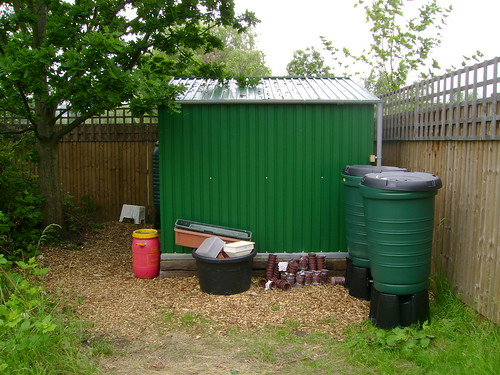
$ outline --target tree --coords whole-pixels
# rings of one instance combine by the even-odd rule
[[[63,225],[63,202],[59,176],[58,142],[66,134],[92,116],[127,102],[137,115],[160,105],[176,111],[174,99],[182,88],[170,86],[169,80],[191,56],[189,51],[202,48],[208,51],[222,47],[221,41],[210,33],[210,28],[219,25],[232,26],[240,30],[254,24],[255,18],[251,11],[237,17],[234,11],[234,0],[145,0],[141,1],[103,0],[76,0],[71,2],[58,0],[17,0],[4,2],[0,6],[0,108],[28,120],[27,125],[17,130],[21,134],[33,133],[36,138],[35,146],[38,154],[40,191],[44,199],[43,210],[45,224],[55,223]],[[65,125],[56,126],[57,121],[67,110],[79,114],[75,120]],[[151,54],[153,48],[178,57],[177,61],[172,63]],[[221,72],[212,66],[200,65],[200,73],[216,75]]]
[[[452,10],[451,4],[448,8],[439,6],[436,0],[431,0],[418,8],[418,16],[408,19],[404,17],[409,13],[404,6],[409,4],[402,0],[374,0],[367,3],[363,0],[357,0],[355,7],[363,4],[366,15],[366,21],[371,25],[372,41],[369,46],[358,55],[354,54],[347,48],[338,48],[331,42],[322,37],[325,46],[340,67],[349,68],[352,63],[364,63],[369,67],[370,73],[365,79],[365,86],[379,93],[400,88],[407,84],[411,72],[420,72],[420,78],[426,78],[439,68],[439,63],[431,57],[431,51],[441,44],[441,31],[446,24],[446,19]]]
[[[330,72],[331,68],[325,64],[325,60],[320,52],[316,51],[314,47],[307,47],[305,51],[301,50],[296,50],[293,55],[293,58],[287,66],[287,71],[288,75],[295,76],[318,76],[318,77],[331,75]]]
[[[225,65],[227,71],[230,76],[237,79],[242,80],[249,77],[263,77],[271,74],[271,70],[266,66],[264,53],[256,48],[255,38],[256,38],[255,32],[251,29],[241,32],[231,27],[217,27],[213,30],[213,34],[221,40],[224,48],[205,53],[201,50],[198,58],[205,63],[217,63]]]

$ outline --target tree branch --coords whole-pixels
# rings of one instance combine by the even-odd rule
[[[61,118],[63,118],[61,117],[71,109],[65,108],[67,109],[61,110],[60,110],[58,115],[54,117],[53,124],[55,125],[56,122]]]
[[[23,103],[25,109],[27,113],[27,118],[34,127],[38,126],[37,125],[36,121],[33,119],[31,115],[32,111],[29,105],[29,103],[28,99],[20,82],[19,81],[15,81],[15,85]],[[0,54],[5,55],[5,52],[1,44],[0,46]],[[17,111],[8,110],[10,111],[8,112],[16,113]]]
[[[60,140],[63,136],[67,134],[80,125],[95,114],[94,112],[89,112],[77,118],[70,124],[61,128],[60,130],[52,134],[51,139],[56,141]]]
[[[135,50],[130,53],[129,63],[125,66],[124,65],[125,69],[129,70],[137,64],[138,60],[147,50],[152,45],[147,41],[151,38],[152,34],[153,33],[146,33],[140,42],[136,43],[138,47]],[[143,47],[139,47],[139,46],[143,45]]]
[[[7,135],[15,135],[22,134],[26,133],[30,131],[34,131],[34,128],[30,126],[30,127],[21,130],[13,131],[15,130],[7,131],[0,131],[0,134]]]

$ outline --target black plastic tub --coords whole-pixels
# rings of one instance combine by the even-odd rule
[[[256,254],[256,249],[253,249],[251,253],[240,257],[226,258],[214,258],[197,255],[193,250],[192,255],[196,261],[198,276],[201,290],[206,293],[218,295],[228,295],[241,293],[248,290],[251,283],[251,279],[253,263],[253,259]]]

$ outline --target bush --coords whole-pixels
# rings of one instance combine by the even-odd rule
[[[30,141],[28,137],[20,140],[6,139],[0,136],[0,189],[1,193],[0,198],[0,253],[5,255],[9,259],[27,259],[35,254],[36,242],[41,232],[42,215],[41,208],[42,199],[38,191],[36,180],[29,170],[28,162],[32,160],[32,154],[24,152]]]

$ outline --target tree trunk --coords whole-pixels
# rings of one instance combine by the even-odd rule
[[[60,184],[59,162],[58,153],[58,142],[53,140],[37,139],[36,144],[39,160],[38,170],[39,176],[39,184],[42,195],[44,199],[42,210],[43,214],[43,224],[46,226],[50,224],[58,224],[65,230],[63,206],[63,197],[62,188]]]

